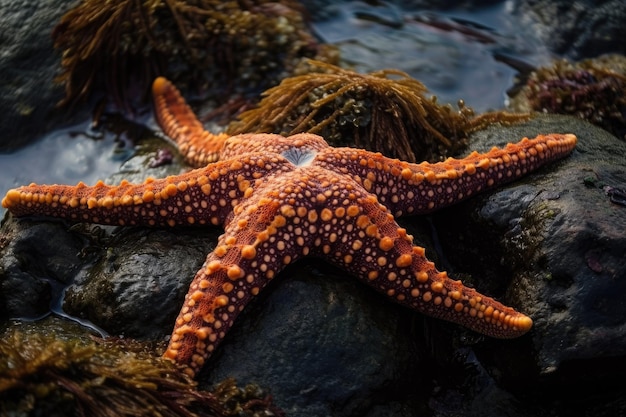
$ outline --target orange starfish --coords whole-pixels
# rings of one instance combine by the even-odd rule
[[[455,322],[492,337],[510,338],[522,335],[533,326],[530,318],[450,278],[425,258],[425,249],[414,245],[413,238],[394,221],[397,216],[428,213],[517,178],[571,152],[577,141],[572,134],[551,134],[494,149],[484,154],[473,153],[462,159],[451,159],[438,163],[411,164],[359,149],[330,147],[321,137],[311,134],[300,134],[287,137],[272,134],[214,135],[205,131],[176,88],[163,78],[154,81],[153,91],[157,118],[161,127],[177,144],[190,163],[205,166],[180,175],[133,184],[123,181],[116,187],[99,182],[95,186],[31,185],[10,190],[1,203],[16,216],[35,214],[59,217],[70,221],[120,225],[168,226],[205,224],[222,225],[225,231],[192,282],[164,355],[182,365],[194,376],[224,337],[239,313],[285,266],[305,256],[319,257],[348,271],[396,302],[429,315]]]

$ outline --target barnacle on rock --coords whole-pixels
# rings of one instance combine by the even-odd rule
[[[308,29],[300,4],[292,0],[276,3],[269,0],[244,0],[232,1],[210,0],[85,0],[66,13],[53,31],[55,46],[63,51],[59,81],[65,84],[66,96],[61,104],[74,104],[88,97],[96,90],[106,90],[117,105],[128,109],[132,100],[146,100],[152,80],[159,75],[165,75],[180,87],[207,91],[207,96],[222,97],[231,93],[236,89],[258,93],[276,82],[293,68],[301,57],[314,57],[318,51],[318,46]]]
[[[589,59],[574,63],[564,60],[555,61],[552,66],[540,68],[530,74],[525,84],[518,94],[511,101],[511,107],[516,110],[564,114],[573,115],[601,127],[622,139],[626,139],[626,57],[619,55],[607,55],[593,59]]]
[[[238,389],[233,379],[227,379],[214,388],[213,392],[197,390],[195,382],[172,363],[159,357],[144,344],[124,339],[90,339],[76,335],[51,333],[46,335],[39,329],[23,329],[19,326],[5,332],[0,339],[0,415],[93,416],[97,417],[128,416],[195,416],[199,414],[209,416],[273,416],[282,415],[282,411],[273,406],[269,398],[256,385]]]
[[[482,125],[476,122],[472,109],[459,102],[459,108],[457,112],[449,105],[439,105],[435,97],[427,98],[423,95],[428,91],[425,86],[402,71],[390,69],[361,74],[326,63],[309,60],[303,74],[284,79],[279,85],[264,92],[264,97],[257,108],[242,113],[237,121],[230,124],[227,130],[229,134],[249,132],[277,133],[287,135],[303,132],[318,133],[334,146],[353,146],[380,152],[386,155],[413,162],[424,160],[435,161],[456,153],[467,145],[467,134]],[[505,120],[506,117],[493,113],[493,120]],[[513,120],[519,116],[510,116]]]

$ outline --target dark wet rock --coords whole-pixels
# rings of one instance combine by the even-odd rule
[[[0,130],[2,134],[0,141],[0,151],[7,151],[29,142],[43,133],[70,121],[84,119],[90,110],[80,109],[71,117],[69,113],[56,108],[56,104],[63,98],[64,93],[63,86],[54,83],[54,79],[60,68],[60,53],[54,51],[51,36],[51,32],[61,15],[76,2],[67,0],[43,0],[39,1],[20,0],[16,1],[3,1],[0,7],[0,47],[3,51],[0,55],[0,112]]]
[[[343,272],[329,267],[316,268],[313,261],[287,269],[242,316],[227,338],[215,359],[211,361],[204,378],[214,382],[230,375],[241,381],[255,381],[262,386],[271,387],[273,397],[288,415],[311,416],[334,415],[366,415],[375,403],[403,399],[415,392],[403,385],[420,380],[420,356],[414,344],[415,331],[404,309],[386,302],[383,298]]]
[[[604,130],[573,118],[562,116],[544,116],[522,125],[510,128],[493,127],[474,136],[478,149],[502,144],[524,135],[533,136],[542,132],[572,132],[578,136],[579,142],[572,156],[509,186],[432,216],[449,259],[459,270],[488,280],[486,293],[494,294],[511,277],[504,298],[534,319],[534,329],[519,342],[530,350],[520,352],[513,363],[508,353],[502,356],[499,341],[487,341],[475,350],[485,366],[498,368],[499,381],[519,393],[536,394],[539,400],[547,400],[568,388],[568,394],[590,392],[605,400],[626,391],[624,382],[608,384],[626,370],[626,307],[622,296],[626,290],[626,208],[611,201],[603,186],[622,187],[626,186],[626,145]],[[564,409],[574,412],[579,407],[590,407],[591,403],[587,395],[569,403]],[[519,371],[517,380],[502,372],[503,367]],[[605,409],[624,412],[624,405],[614,402]]]
[[[152,137],[144,138],[139,145],[135,147],[135,154],[121,165],[118,171],[107,178],[105,182],[109,184],[115,184],[120,183],[124,179],[130,182],[144,182],[148,177],[159,178],[163,178],[172,175],[177,175],[190,169],[182,165],[183,159],[173,145],[152,135]],[[159,158],[160,151],[172,152],[172,159],[167,163],[154,164],[153,162]]]
[[[3,222],[0,237],[0,318],[5,320],[9,318],[24,318],[33,319],[49,313],[52,304],[57,303],[61,295],[61,289],[72,282],[79,271],[83,262],[81,251],[84,245],[84,240],[81,236],[71,233],[61,222],[51,221],[42,222],[28,219],[18,219],[11,217]]]
[[[476,135],[473,147],[481,149],[544,132],[574,132],[581,142],[572,156],[513,184],[434,215],[402,221],[440,268],[532,316],[536,325],[528,335],[514,340],[492,340],[450,323],[430,319],[391,303],[362,283],[320,261],[309,260],[286,269],[242,314],[198,379],[203,386],[233,375],[242,384],[253,382],[270,389],[277,404],[292,416],[347,415],[379,416],[454,415],[560,416],[575,409],[603,414],[626,411],[618,399],[626,390],[620,383],[608,388],[602,383],[623,375],[625,346],[623,332],[626,315],[621,297],[624,289],[625,207],[611,202],[604,186],[624,188],[626,181],[623,157],[626,145],[600,129],[573,118],[550,115],[516,127],[494,127]],[[47,302],[48,287],[25,291],[6,282],[21,282],[36,289],[40,270],[57,271],[59,284],[71,282],[64,304],[66,312],[87,319],[112,334],[161,341],[167,337],[189,282],[218,238],[219,229],[121,229],[94,236],[94,228],[67,228],[61,223],[7,218],[2,229],[0,296],[10,305],[30,306]],[[176,163],[147,170],[148,155],[131,159],[125,175],[136,181],[161,169],[181,169]],[[559,395],[558,389],[587,388],[594,396],[580,394],[578,402]],[[30,256],[27,270],[17,264],[16,248]],[[41,294],[31,300],[23,296],[24,292]],[[64,261],[49,261],[54,254]]]
[[[623,23],[626,18],[626,3],[621,0],[611,0],[595,1],[589,0],[572,2],[568,0],[555,1],[551,0],[518,0],[514,3],[514,14],[520,16],[519,25],[532,26],[544,45],[557,54],[576,60],[593,57],[606,53],[617,53],[626,54],[626,27]]]
[[[215,229],[181,230],[130,228],[121,230],[105,239],[98,248],[98,260],[87,273],[68,287],[63,306],[66,313],[86,319],[113,335],[122,335],[134,338],[159,340],[168,334],[181,306],[189,284],[195,273],[201,266],[207,253],[211,251],[218,234]]]

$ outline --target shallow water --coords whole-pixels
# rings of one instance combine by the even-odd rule
[[[421,11],[417,12],[402,11],[392,6],[365,7],[361,2],[353,2],[346,5],[334,19],[315,23],[314,28],[321,38],[328,42],[339,46],[344,63],[361,72],[387,68],[398,68],[424,83],[432,95],[437,95],[439,103],[450,103],[454,105],[461,99],[478,112],[505,107],[506,92],[513,84],[517,71],[502,61],[508,59],[518,60],[533,65],[541,65],[549,62],[550,55],[544,47],[537,42],[531,30],[519,27],[519,20],[508,15],[505,2],[493,6],[473,9],[451,10],[444,12]]]
[[[111,133],[96,133],[91,131],[89,122],[84,122],[79,125],[52,132],[34,143],[15,152],[0,155],[0,164],[4,171],[13,173],[11,178],[3,178],[7,185],[12,186],[34,182],[61,183],[78,179],[90,183],[100,178],[100,175],[106,175],[115,171],[131,152],[120,145],[120,141]]]
[[[550,55],[534,39],[530,31],[524,32],[506,12],[506,2],[493,6],[468,10],[449,10],[445,12],[407,12],[390,5],[373,6],[360,2],[345,2],[331,18],[313,23],[314,30],[321,39],[340,47],[343,64],[363,73],[391,67],[403,70],[426,85],[430,93],[437,96],[440,103],[456,104],[460,98],[478,112],[505,107],[506,92],[513,84],[516,71],[497,57],[506,56],[535,65],[547,63]],[[94,132],[88,120],[78,125],[49,133],[26,147],[8,154],[0,154],[0,196],[13,187],[33,182],[74,184],[80,181],[91,184],[116,172],[124,161],[132,156],[132,138],[125,138],[110,131]],[[0,208],[0,216],[4,215],[4,209]],[[148,121],[149,126],[154,126],[153,121]]]
[[[0,195],[4,195],[8,189],[33,182],[49,184],[74,184],[81,180],[88,184],[93,184],[100,179],[104,179],[118,170],[121,164],[133,154],[133,150],[117,135],[110,132],[94,132],[90,126],[90,120],[78,125],[58,130],[50,133],[29,145],[10,153],[0,153],[0,164],[2,171],[0,178]],[[0,215],[5,211],[2,207]]]

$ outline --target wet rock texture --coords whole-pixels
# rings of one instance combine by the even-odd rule
[[[506,294],[519,302],[515,304],[533,318],[536,325],[529,336],[530,351],[519,356],[514,367],[521,371],[517,379],[502,375],[501,382],[521,391],[533,392],[536,398],[547,399],[566,387],[571,390],[565,397],[569,403],[565,408],[577,413],[582,409],[590,409],[588,394],[577,397],[584,390],[605,398],[608,409],[624,410],[624,405],[612,400],[623,394],[624,384],[608,384],[607,376],[624,372],[626,312],[621,295],[626,288],[626,207],[613,199],[609,191],[626,187],[626,145],[604,130],[566,117],[551,116],[509,129],[492,128],[477,135],[475,139],[484,146],[497,145],[520,134],[534,135],[542,131],[572,131],[580,140],[571,157],[556,164],[554,168],[531,176],[495,193],[470,201],[467,205],[453,208],[450,212],[435,215],[435,224],[440,225],[441,240],[448,246],[456,264],[475,276],[488,264],[500,265],[488,273],[496,283],[503,275],[512,279]],[[510,362],[498,352],[479,349],[476,354],[489,366]]]
[[[59,69],[60,56],[53,49],[51,35],[52,29],[64,12],[73,5],[73,1],[40,0],[35,2],[27,0],[9,1],[1,0],[0,5],[0,22],[2,29],[0,36],[0,77],[3,81],[0,85],[0,112],[3,116],[0,120],[0,129],[3,133],[0,139],[0,151],[6,151],[29,142],[42,133],[59,126],[70,119],[78,120],[78,117],[84,117],[88,114],[77,109],[79,114],[73,115],[55,108],[56,103],[64,96],[63,87],[55,84],[53,80]]]
[[[606,53],[626,53],[626,44],[622,41],[626,36],[626,28],[623,24],[626,13],[626,3],[619,0],[609,0],[595,1],[589,0],[572,2],[568,1],[533,0],[517,0],[512,2],[514,14],[520,16],[520,24],[532,26],[546,46],[555,53],[576,60],[589,57],[593,57]]]

